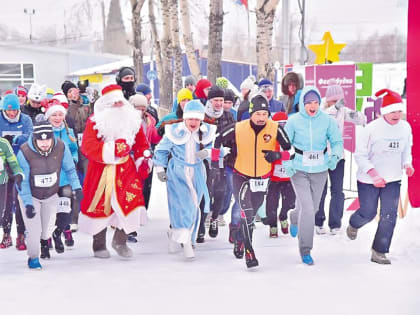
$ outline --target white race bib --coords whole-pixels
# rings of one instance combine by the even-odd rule
[[[78,146],[81,147],[82,143],[82,141],[83,133],[78,133],[77,136],[78,140],[77,138],[78,142]]]
[[[59,197],[59,201],[57,211],[57,213],[70,213],[71,211],[71,199],[67,197]]]
[[[285,167],[282,165],[277,164],[274,168],[273,175],[280,178],[288,178]]]
[[[403,145],[401,140],[399,139],[386,139],[385,142],[385,151],[390,152],[396,153],[397,152],[402,152],[402,149]]]
[[[2,131],[2,137],[4,137],[9,135],[13,136],[17,136],[22,135],[22,131],[13,131],[6,130]]]
[[[267,178],[265,179],[251,179],[249,180],[250,184],[250,188],[251,192],[266,192],[268,185],[269,179]]]
[[[37,187],[52,187],[57,181],[57,174],[55,171],[54,173],[48,174],[38,175],[34,175],[34,185]]]
[[[304,166],[316,166],[323,165],[324,163],[324,155],[323,151],[307,151],[303,152],[303,158],[302,162]]]
[[[4,163],[2,158],[0,158],[0,171],[3,171],[4,169]]]

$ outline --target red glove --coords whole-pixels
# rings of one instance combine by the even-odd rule
[[[220,149],[212,148],[211,151],[211,161],[219,161],[220,153]]]
[[[381,177],[379,175],[375,169],[371,169],[367,172],[370,177],[372,178],[373,184],[374,186],[378,188],[382,188],[386,186],[386,181]]]
[[[125,142],[127,141],[123,139],[119,139],[115,140],[115,156],[120,158],[128,155],[131,149],[129,145]]]

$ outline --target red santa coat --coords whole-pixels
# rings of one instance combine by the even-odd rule
[[[89,117],[83,136],[81,149],[83,154],[88,158],[89,162],[83,189],[84,197],[81,203],[81,215],[79,219],[79,226],[80,230],[88,233],[94,235],[110,225],[123,229],[128,233],[135,231],[140,226],[140,210],[144,205],[144,199],[142,191],[142,182],[137,172],[136,165],[138,166],[143,159],[143,153],[149,146],[141,127],[135,137],[135,141],[132,147],[132,155],[121,158],[115,157],[115,141],[104,142],[102,139],[97,137],[98,133],[94,128],[95,124]]]

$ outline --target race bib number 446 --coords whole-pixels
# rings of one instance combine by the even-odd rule
[[[55,172],[50,174],[34,175],[34,185],[37,187],[52,187],[57,181],[57,173]]]

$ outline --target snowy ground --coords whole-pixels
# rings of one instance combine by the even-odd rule
[[[26,267],[27,254],[12,248],[0,251],[0,300],[1,314],[178,314],[226,314],[234,312],[240,314],[420,314],[420,297],[418,290],[420,283],[420,209],[410,209],[406,218],[398,221],[391,250],[392,266],[382,266],[370,262],[370,248],[376,225],[375,221],[360,230],[357,241],[349,241],[344,233],[336,236],[329,235],[315,236],[313,255],[316,264],[311,267],[302,265],[297,248],[297,240],[285,235],[273,240],[268,237],[268,228],[258,223],[255,235],[255,250],[260,263],[259,270],[248,271],[243,260],[235,259],[232,253],[232,245],[227,242],[227,226],[221,228],[217,239],[208,239],[196,249],[196,260],[188,262],[183,259],[182,253],[171,255],[167,253],[167,242],[166,231],[168,223],[165,186],[155,179],[151,204],[149,225],[140,229],[140,243],[130,245],[135,254],[132,260],[122,260],[111,250],[113,257],[107,261],[93,258],[91,248],[91,238],[80,233],[75,234],[76,247],[58,256],[53,250],[51,261],[42,261],[43,271],[31,271]],[[346,227],[350,213],[346,212],[343,221]],[[113,235],[109,231],[108,244]]]

